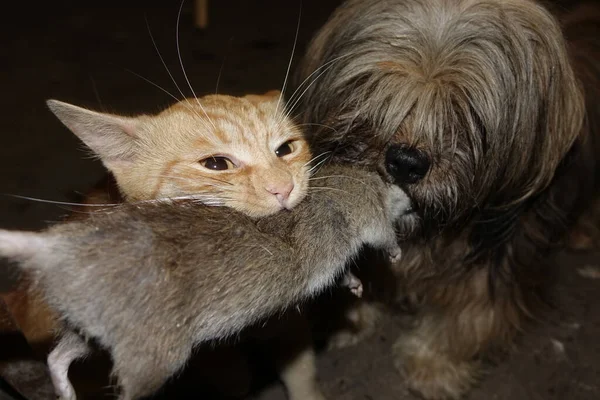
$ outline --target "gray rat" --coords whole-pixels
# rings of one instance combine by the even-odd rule
[[[60,399],[76,399],[67,375],[70,363],[91,351],[87,339],[93,339],[113,357],[113,374],[121,388],[119,400],[132,400],[152,394],[185,365],[195,345],[203,342],[222,340],[238,333],[245,327],[314,295],[331,285],[343,274],[345,265],[365,245],[386,249],[395,257],[400,255],[393,224],[411,205],[402,189],[385,184],[377,174],[350,167],[325,167],[312,179],[308,197],[293,209],[256,220],[226,207],[211,207],[188,201],[127,204],[92,214],[89,219],[56,225],[41,233],[0,230],[0,256],[16,261],[19,268],[30,272],[49,304],[61,317],[64,327],[57,345],[48,357],[48,365]]]

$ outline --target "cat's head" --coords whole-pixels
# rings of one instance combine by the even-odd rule
[[[308,188],[310,152],[299,128],[284,114],[283,105],[279,103],[280,93],[273,91],[263,95],[250,95],[243,97],[211,95],[197,99],[188,99],[177,103],[158,114],[129,117],[97,112],[50,99],[47,104],[57,117],[95,153],[114,175],[121,191],[128,201],[194,196],[208,204],[229,206],[254,217],[264,216],[296,206],[305,196]]]

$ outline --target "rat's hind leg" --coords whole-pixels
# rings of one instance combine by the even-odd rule
[[[76,393],[68,378],[69,365],[75,360],[86,356],[90,352],[90,348],[84,339],[79,335],[71,331],[68,331],[62,335],[57,346],[51,352],[48,357],[48,366],[51,378],[57,395],[60,400],[76,400]]]
[[[158,391],[167,381],[181,370],[191,355],[191,347],[185,346],[178,342],[163,338],[163,340],[148,340],[144,346],[139,346],[122,344],[113,349],[113,369],[112,374],[117,380],[120,390],[119,400],[133,400],[147,397]]]

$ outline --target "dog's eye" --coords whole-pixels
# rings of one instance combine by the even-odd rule
[[[294,151],[294,147],[293,140],[292,142],[291,140],[284,143],[278,148],[276,149],[275,153],[278,157],[282,157],[286,155],[290,154]]]
[[[233,169],[235,166],[231,160],[225,157],[217,156],[213,156],[202,160],[200,162],[201,165],[208,169],[220,171],[231,169]]]

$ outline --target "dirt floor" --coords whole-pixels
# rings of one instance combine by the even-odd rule
[[[157,111],[174,100],[136,73],[180,98],[179,92],[168,75],[153,45],[149,28],[165,62],[185,95],[191,94],[181,70],[176,45],[176,24],[179,1],[149,1],[55,2],[61,5],[21,2],[3,13],[0,34],[2,57],[0,80],[4,95],[0,99],[0,113],[3,124],[0,149],[0,228],[37,229],[59,219],[67,213],[68,207],[6,196],[12,194],[56,201],[73,201],[101,177],[104,171],[100,163],[87,157],[76,138],[65,129],[46,108],[44,100],[54,98],[102,110],[126,114]],[[517,351],[495,366],[468,398],[472,400],[600,399],[600,253],[592,251],[578,254],[558,254],[551,261],[561,265],[555,308],[548,321],[522,337]],[[210,0],[209,28],[201,31],[193,27],[192,0],[183,4],[179,37],[181,57],[188,76],[197,94],[216,92],[234,94],[261,92],[281,87],[293,46],[300,1],[277,1]],[[398,316],[382,322],[378,333],[353,347],[320,352],[318,362],[321,385],[330,399],[351,400],[412,399],[394,369],[390,348],[397,332]],[[334,0],[304,0],[295,61],[302,54],[309,39],[340,1]],[[286,396],[260,351],[254,350],[255,391],[251,398],[257,400],[281,400]],[[46,382],[32,380],[29,386],[38,389],[38,399],[53,398]],[[163,398],[199,398],[198,393],[180,391],[164,393]],[[42,364],[21,364],[13,367],[25,376]],[[10,275],[0,278],[0,290],[9,290],[15,278]],[[0,400],[9,399],[7,386],[0,381]]]

